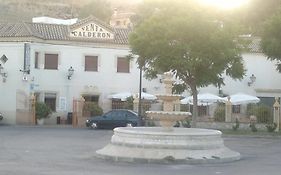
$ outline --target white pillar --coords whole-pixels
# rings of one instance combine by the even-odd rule
[[[232,110],[232,103],[230,101],[230,97],[226,98],[228,99],[225,106],[225,122],[231,122]]]
[[[276,128],[275,132],[278,132],[279,131],[280,119],[280,105],[278,101],[280,99],[276,97],[275,100],[275,102],[273,106],[274,108],[274,114],[273,123],[276,123],[277,124],[277,128]]]
[[[139,98],[135,97],[134,96],[133,105],[133,110],[136,112],[138,112],[139,102]]]

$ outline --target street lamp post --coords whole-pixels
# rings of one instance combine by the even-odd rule
[[[141,104],[142,100],[142,70],[143,66],[141,64],[139,68],[140,70],[139,85],[139,97],[138,112],[138,120],[139,118],[138,126],[142,126],[142,102]]]

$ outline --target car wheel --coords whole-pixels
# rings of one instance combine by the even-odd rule
[[[97,129],[98,127],[97,123],[93,122],[90,127],[93,129]]]
[[[126,127],[133,127],[133,123],[128,123],[127,122]]]

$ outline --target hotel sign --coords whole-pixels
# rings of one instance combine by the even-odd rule
[[[93,23],[89,23],[89,24],[83,26],[75,29],[70,32],[70,37],[76,38],[99,39],[114,39],[114,34],[108,30],[104,28],[97,24]]]

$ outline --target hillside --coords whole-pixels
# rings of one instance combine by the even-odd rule
[[[47,16],[57,18],[67,19],[71,18],[78,17],[78,13],[81,7],[86,4],[92,0],[78,0],[80,1],[72,0],[0,0],[0,22],[14,22],[27,21],[31,21],[32,17],[41,16]],[[133,9],[136,4],[142,0],[109,0],[112,9],[121,9],[122,11],[127,10]]]

